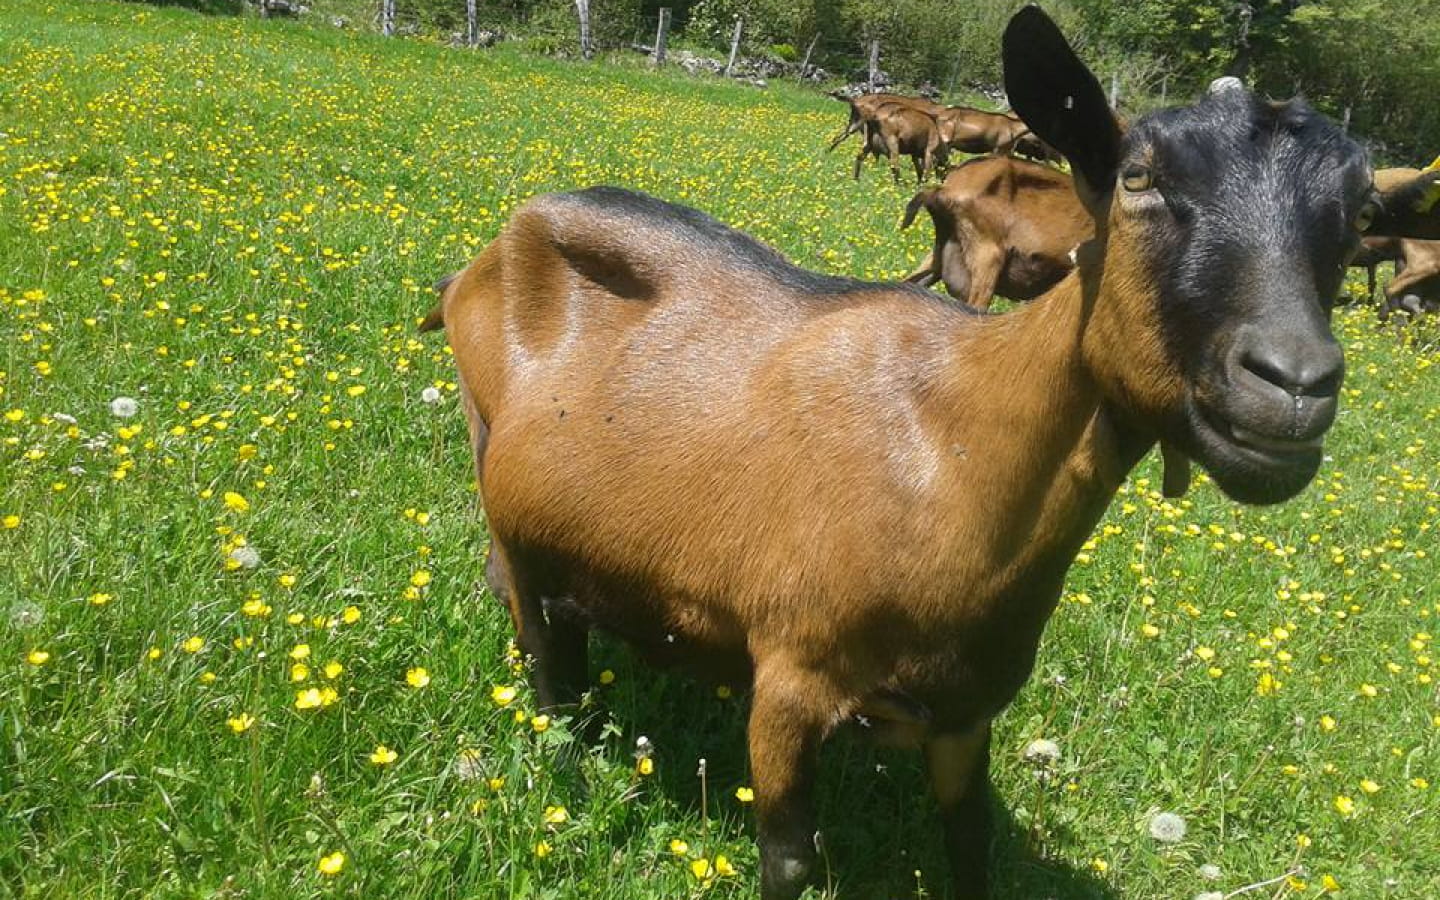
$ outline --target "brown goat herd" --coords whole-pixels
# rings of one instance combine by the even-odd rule
[[[1092,75],[1044,12],[1029,6],[1014,16],[1002,41],[1006,91],[1018,115],[973,114],[888,95],[855,98],[845,135],[860,132],[865,153],[916,155],[920,177],[950,149],[997,153],[962,165],[909,203],[906,225],[924,208],[935,224],[934,250],[905,284],[870,283],[811,273],[699,212],[614,187],[548,195],[526,202],[478,258],[442,284],[441,302],[422,327],[444,328],[455,357],[490,540],[485,571],[491,592],[507,606],[541,706],[572,710],[590,681],[586,645],[592,628],[619,635],[645,657],[750,687],[749,749],[764,900],[795,899],[816,875],[818,832],[811,798],[820,743],[844,724],[923,751],[939,808],[957,897],[988,897],[990,724],[1025,682],[1069,565],[1130,470],[1155,446],[1163,451],[1168,493],[1184,492],[1192,460],[1230,497],[1255,504],[1285,501],[1311,482],[1336,411],[1344,367],[1329,313],[1361,241],[1399,240],[1407,275],[1434,272],[1407,244],[1440,235],[1435,172],[1372,172],[1362,148],[1301,101],[1269,102],[1223,78],[1198,102],[1121,123]],[[981,312],[994,294],[1035,301],[1002,315]],[[1009,155],[1064,156],[1072,173]],[[922,288],[940,280],[960,303]]]

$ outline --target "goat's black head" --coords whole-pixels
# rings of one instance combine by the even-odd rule
[[[1233,79],[1219,80],[1197,104],[1146,115],[1126,131],[1117,123],[1097,82],[1041,10],[1029,6],[1014,17],[1004,39],[1006,86],[1013,104],[1035,133],[1070,159],[1082,198],[1096,219],[1097,240],[1081,258],[1082,277],[1095,305],[1087,332],[1087,356],[1119,410],[1205,466],[1225,492],[1245,502],[1277,502],[1308,485],[1321,461],[1321,438],[1335,418],[1343,369],[1342,351],[1330,331],[1330,309],[1363,232],[1377,211],[1370,170],[1363,150],[1303,102],[1271,103],[1259,99]]]

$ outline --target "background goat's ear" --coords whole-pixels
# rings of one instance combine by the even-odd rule
[[[1003,36],[1002,48],[1005,88],[1013,109],[1038,137],[1066,156],[1075,174],[1083,181],[1081,197],[1087,202],[1109,190],[1118,168],[1122,131],[1096,78],[1078,58],[1054,22],[1037,5],[1026,6],[1012,17]]]

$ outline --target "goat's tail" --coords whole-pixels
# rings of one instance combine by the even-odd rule
[[[446,291],[453,282],[458,278],[460,273],[456,272],[446,276],[435,283],[434,288],[442,299],[425,317],[418,326],[418,332],[425,333],[441,329],[445,326],[443,298]]]
[[[935,188],[927,188],[915,194],[907,205],[901,225],[902,230],[907,229],[913,222],[921,206],[928,208],[937,192]]]

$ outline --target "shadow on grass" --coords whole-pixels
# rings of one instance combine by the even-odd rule
[[[825,838],[824,876],[838,900],[911,897],[942,898],[952,896],[938,815],[919,752],[875,746],[851,729],[842,729],[823,747],[817,791],[819,821]],[[748,784],[745,726],[748,700],[740,691],[729,699],[718,698],[715,688],[677,673],[648,668],[613,639],[603,638],[591,644],[597,671],[607,667],[619,673],[614,686],[602,694],[602,715],[608,713],[629,735],[645,735],[655,748],[656,774],[652,784],[681,808],[698,815],[703,790],[697,772],[699,759],[706,759],[706,801],[711,815],[742,820],[753,838],[753,821],[734,797],[735,787]],[[1011,816],[1009,806],[1021,801],[996,789],[994,810],[996,838],[991,857],[992,900],[1118,900],[1113,889],[1090,874],[1037,855],[1024,825]],[[998,757],[991,768],[1002,768],[1010,763]]]

